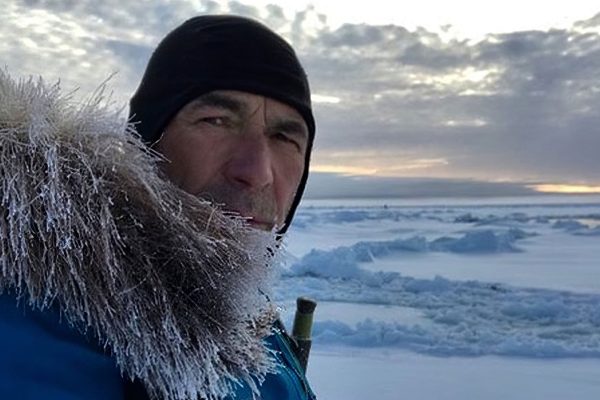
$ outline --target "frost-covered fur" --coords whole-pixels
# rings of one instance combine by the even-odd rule
[[[131,128],[106,103],[100,90],[90,101],[75,107],[70,99],[61,96],[58,85],[48,86],[41,80],[14,81],[5,71],[0,71],[0,293],[10,291],[36,308],[58,307],[72,324],[83,331],[91,330],[109,350],[124,373],[142,380],[153,397],[168,399],[218,399],[228,394],[236,384],[245,381],[253,387],[272,366],[268,352],[260,340],[268,331],[275,313],[264,294],[269,285],[273,235],[248,229],[242,221],[176,188],[161,176],[157,168],[158,156],[150,152],[129,132]]]

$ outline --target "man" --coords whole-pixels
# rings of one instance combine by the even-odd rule
[[[305,73],[292,48],[281,38],[260,24],[240,17],[205,16],[191,19],[172,32],[161,42],[151,58],[139,88],[131,101],[131,120],[137,123],[136,128],[146,142],[152,144],[168,158],[167,174],[187,191],[197,195],[202,190],[215,200],[250,218],[251,223],[270,229],[279,223],[279,231],[283,233],[287,229],[302,195],[306,181],[315,125],[311,109],[310,92]],[[221,123],[221,132],[240,133],[263,130],[264,138],[224,144],[217,139],[216,124]],[[217,172],[217,165],[209,166],[209,157],[223,163],[233,157],[231,169]],[[233,185],[206,181],[200,174],[210,175],[220,172],[215,178],[237,182]],[[224,150],[224,154],[213,154],[214,146],[233,146]],[[252,207],[269,207],[277,210],[252,210]],[[256,211],[268,215],[250,215]],[[193,131],[210,131],[199,135]],[[246,139],[247,135],[231,135]],[[219,120],[197,121],[202,118]],[[268,138],[271,143],[262,143]],[[212,123],[211,129],[205,129]]]
[[[149,152],[106,132],[117,126],[93,109],[66,113],[54,92],[39,86],[16,85],[0,73],[0,151],[5,162],[0,165],[0,208],[4,211],[0,221],[0,398],[57,399],[191,399],[314,399],[293,350],[294,345],[270,312],[269,302],[260,291],[271,250],[251,250],[259,231],[285,233],[304,190],[315,128],[306,76],[291,46],[265,26],[242,17],[204,16],[189,20],[165,37],[153,54],[137,92],[131,100],[130,118],[146,145],[162,154],[161,171],[171,184],[156,175]],[[197,199],[206,198],[221,206],[225,214]],[[255,234],[239,223],[238,215],[245,220]],[[100,132],[99,136],[83,136],[80,132]]]
[[[168,35],[158,46],[151,58],[139,88],[131,101],[130,117],[144,140],[166,158],[164,170],[169,179],[187,192],[224,205],[225,209],[240,213],[254,228],[285,233],[303,193],[306,181],[315,128],[311,107],[309,85],[304,71],[291,47],[281,38],[259,23],[244,18],[227,16],[203,16],[189,20]],[[263,399],[308,398],[312,395],[283,334],[278,333],[271,337],[272,346],[289,359],[278,360],[280,377],[270,374],[262,388]],[[297,398],[288,382],[304,393]]]

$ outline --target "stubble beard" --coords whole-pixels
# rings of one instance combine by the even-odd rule
[[[283,222],[279,220],[277,203],[269,186],[257,191],[252,191],[238,188],[225,184],[211,184],[204,187],[195,196],[210,201],[224,210],[246,218],[249,223],[255,222],[260,222],[265,230],[271,230]]]

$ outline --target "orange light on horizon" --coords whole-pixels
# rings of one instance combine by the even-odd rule
[[[334,165],[319,164],[317,165],[313,165],[309,168],[311,172],[316,172],[335,173],[343,175],[373,175],[377,173],[377,169],[371,168],[366,168],[358,166]]]
[[[583,185],[561,184],[539,184],[537,185],[530,185],[529,187],[539,192],[548,193],[580,194],[600,194],[600,186],[594,185]]]

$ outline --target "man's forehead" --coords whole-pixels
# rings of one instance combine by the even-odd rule
[[[247,98],[248,93],[239,91],[221,90],[216,90],[201,95],[188,103],[186,107],[197,108],[205,106],[213,106],[225,108],[237,111],[242,111],[248,108],[249,99]]]

